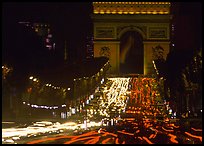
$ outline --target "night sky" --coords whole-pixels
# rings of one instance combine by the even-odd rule
[[[176,39],[178,46],[179,44],[178,48],[187,49],[192,48],[196,48],[201,47],[202,43],[202,3],[200,2],[180,2],[175,4],[180,7],[179,8],[177,12],[176,10],[174,15],[176,29],[175,38]]]

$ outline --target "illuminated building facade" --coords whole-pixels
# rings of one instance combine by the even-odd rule
[[[53,49],[55,49],[55,43],[53,41],[53,37],[50,29],[50,25],[49,24],[39,23],[34,23],[33,26],[35,31],[38,35],[42,37],[46,47],[47,48],[50,50]]]
[[[135,73],[147,75],[152,74],[154,70],[153,61],[157,55],[155,55],[155,48],[160,47],[162,51],[159,56],[162,56],[165,60],[169,51],[170,41],[170,22],[171,18],[170,9],[171,2],[93,2],[93,14],[92,16],[94,28],[94,57],[107,56],[109,59],[111,67],[109,73],[119,74],[122,73]]]
[[[51,32],[50,25],[45,23],[39,23],[23,22],[19,22],[19,24],[23,24],[28,27],[30,28],[28,29],[33,29],[37,34],[37,35],[41,37],[46,48],[48,48],[49,50],[53,50],[51,49],[55,50],[55,45],[56,45],[53,40],[53,36]]]
[[[94,57],[93,46],[93,37],[87,36],[86,41],[86,58],[89,59]]]

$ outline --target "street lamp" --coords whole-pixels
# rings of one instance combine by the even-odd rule
[[[29,79],[32,80],[33,78],[33,76],[30,76]]]

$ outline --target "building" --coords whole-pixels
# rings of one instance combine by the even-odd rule
[[[110,63],[111,67],[109,73],[114,74],[123,74],[132,73],[148,75],[154,73],[154,66],[152,62],[155,58],[154,53],[155,48],[161,46],[163,51],[162,54],[165,61],[167,55],[169,51],[170,41],[170,23],[171,17],[170,10],[171,2],[93,2],[93,12],[92,16],[94,28],[94,57],[105,56],[109,58]]]
[[[89,59],[94,57],[93,43],[93,37],[87,36],[86,39],[86,59]]]
[[[31,29],[35,32],[36,32],[38,36],[40,36],[46,48],[48,48],[50,50],[55,50],[55,45],[56,45],[53,39],[53,35],[51,31],[50,25],[46,23],[39,23],[23,22],[19,22],[19,24],[22,24],[26,26],[30,29]]]

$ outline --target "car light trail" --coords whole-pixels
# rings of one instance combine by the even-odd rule
[[[108,78],[108,80],[110,80],[112,84],[111,84],[110,88],[104,91],[105,95],[105,99],[103,100],[102,101],[99,106],[102,107],[103,110],[100,111],[100,114],[107,117],[111,117],[110,116],[108,112],[109,107],[114,106],[121,110],[121,111],[125,110],[126,105],[126,101],[127,97],[125,96],[128,89],[128,85],[129,85],[130,78]]]
[[[155,144],[151,142],[148,138],[143,136],[143,139],[147,142],[149,143],[147,144]]]
[[[185,134],[191,137],[196,138],[200,140],[202,143],[202,136],[200,136],[194,135],[188,132],[185,132]]]
[[[63,132],[63,130],[74,130],[79,128],[80,127],[81,129],[85,129],[85,128],[84,124],[78,124],[74,122],[68,122],[61,124],[58,122],[55,123],[44,121],[40,122],[36,122],[32,125],[29,126],[25,128],[3,128],[2,131],[2,141],[4,141],[10,143],[14,143],[15,140],[19,140],[22,137],[27,137],[34,136],[46,133],[50,133]],[[93,122],[87,123],[87,127],[91,127],[100,126],[101,124],[101,122],[95,122],[91,121]]]

